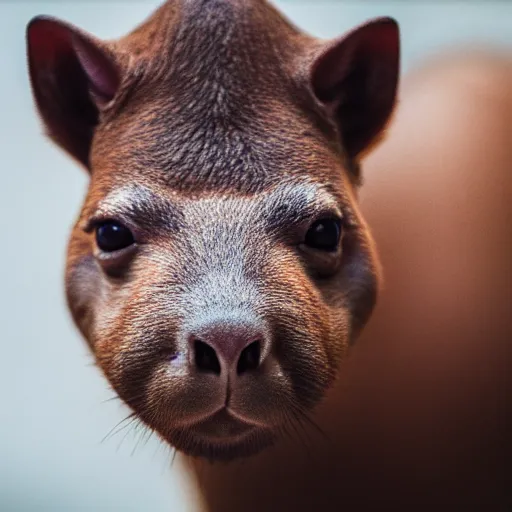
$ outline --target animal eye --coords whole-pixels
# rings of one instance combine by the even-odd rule
[[[320,219],[313,223],[306,234],[305,243],[308,247],[319,250],[332,252],[337,250],[341,235],[341,224],[339,220],[335,219]]]
[[[96,229],[96,242],[99,249],[105,252],[114,252],[126,248],[134,243],[134,238],[132,233],[128,228],[117,222],[113,221],[108,221],[99,225]]]

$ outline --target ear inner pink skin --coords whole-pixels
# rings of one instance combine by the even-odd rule
[[[114,98],[120,82],[118,74],[113,64],[95,47],[79,37],[72,35],[72,45],[80,62],[90,82],[92,92],[106,102],[110,101]]]
[[[86,167],[90,168],[90,153],[91,143],[99,121],[99,111],[114,99],[119,89],[122,74],[121,66],[107,43],[101,41],[71,25],[50,17],[40,16],[33,19],[27,27],[27,48],[30,77],[33,93],[48,135],[64,150]]]
[[[331,44],[317,59],[312,69],[311,77],[313,89],[318,98],[324,105],[329,115],[337,122],[346,150],[352,159],[368,148],[387,122],[394,107],[399,67],[399,33],[397,23],[389,18],[379,18],[354,29],[349,33]]]
[[[49,67],[54,66],[60,55],[75,53],[95,93],[110,101],[114,96],[119,86],[120,81],[119,74],[112,60],[100,48],[77,33],[73,33],[71,28],[52,20],[43,20],[38,22],[38,26],[32,27],[28,34],[30,45],[30,50],[35,61],[41,66]]]

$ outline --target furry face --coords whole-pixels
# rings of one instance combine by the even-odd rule
[[[335,379],[341,358],[370,315],[378,288],[377,262],[371,238],[354,200],[359,179],[354,160],[380,133],[393,107],[398,69],[398,35],[395,23],[388,19],[373,21],[341,40],[326,44],[300,33],[266,3],[257,1],[168,1],[152,18],[124,39],[104,44],[62,22],[38,17],[28,28],[30,70],[36,101],[51,137],[91,172],[89,190],[69,244],[66,283],[69,308],[110,384],[142,420],[176,448],[191,455],[222,459],[252,455],[272,443],[293,423],[304,420]]]

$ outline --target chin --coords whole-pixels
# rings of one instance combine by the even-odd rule
[[[214,462],[227,462],[254,456],[275,444],[277,436],[275,428],[252,424],[240,420],[223,411],[205,420],[182,429],[174,429],[162,436],[177,450],[188,456],[205,459]]]
[[[257,429],[249,433],[243,435],[228,437],[222,439],[216,438],[209,438],[205,436],[195,436],[194,434],[177,431],[173,433],[169,440],[176,449],[186,455],[191,457],[204,459],[213,462],[229,462],[239,459],[243,459],[257,455],[274,444],[276,435],[270,431]]]

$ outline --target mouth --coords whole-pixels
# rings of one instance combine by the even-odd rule
[[[238,458],[243,458],[256,454],[274,443],[275,435],[271,428],[249,423],[234,416],[228,409],[224,408],[206,419],[189,427],[185,430],[174,431],[172,435],[172,442],[177,449],[191,456],[205,458],[211,461],[228,461]]]

